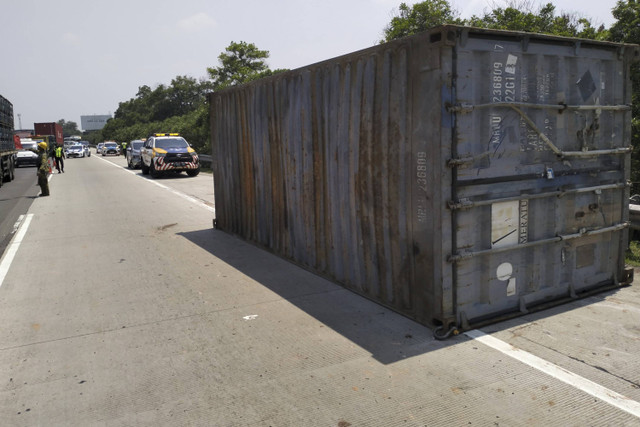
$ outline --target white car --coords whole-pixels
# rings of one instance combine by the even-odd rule
[[[86,158],[91,156],[91,152],[90,148],[89,143],[88,141],[79,141],[79,143],[83,146]]]
[[[109,154],[113,154],[117,156],[120,155],[120,146],[115,142],[105,142],[103,146],[102,147],[101,152],[102,156],[108,155]]]
[[[15,166],[17,167],[25,165],[30,165],[37,166],[37,155],[35,149],[31,149],[24,146],[27,144],[23,144],[23,149],[18,151],[16,155],[15,162]],[[35,142],[33,145],[35,146]]]
[[[65,149],[65,154],[67,158],[76,157],[85,157],[85,150],[83,145],[79,144],[76,144],[68,146]]]

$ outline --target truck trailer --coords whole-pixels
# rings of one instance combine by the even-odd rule
[[[630,283],[633,271],[625,266],[629,219],[629,187],[631,144],[631,99],[630,64],[640,58],[639,46],[519,32],[489,30],[457,26],[441,26],[419,34],[210,94],[216,227],[258,245],[434,329],[437,338]]]
[[[54,122],[48,122],[44,123],[34,123],[34,130],[36,137],[41,137],[48,136],[47,140],[48,144],[62,146],[64,143],[64,139],[62,126],[58,123]]]
[[[14,126],[13,105],[7,99],[0,95],[0,186],[14,179],[15,157],[17,152],[14,137]]]

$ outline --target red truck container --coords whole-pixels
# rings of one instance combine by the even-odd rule
[[[34,123],[34,128],[35,134],[40,136],[51,135],[58,145],[63,145],[64,140],[63,135],[63,130],[61,125],[54,122],[48,123]]]

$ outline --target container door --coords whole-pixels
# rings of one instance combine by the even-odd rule
[[[629,168],[630,113],[625,59],[617,48],[514,36],[498,38],[472,33],[456,46],[455,103],[451,109],[455,116],[455,137],[449,166],[452,170],[453,190],[450,205],[454,248],[449,259],[454,265],[455,295],[458,319],[462,324],[479,322],[505,314],[522,313],[544,303],[574,297],[591,290],[617,284],[623,279]]]

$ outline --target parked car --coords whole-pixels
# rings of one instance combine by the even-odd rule
[[[25,165],[30,165],[37,166],[37,156],[36,151],[37,147],[36,143],[24,143],[23,141],[22,146],[23,148],[16,153],[15,162],[15,166],[17,167]]]
[[[198,155],[186,140],[177,133],[157,133],[148,138],[141,149],[141,170],[144,175],[149,174],[155,178],[165,172],[177,172],[186,171],[187,175],[192,177],[198,175],[200,171],[200,167]]]
[[[98,143],[96,147],[96,154],[101,154],[103,145],[105,144],[103,143]]]
[[[101,152],[102,156],[105,156],[111,154],[116,155],[116,156],[120,154],[120,146],[115,142],[105,142],[103,146],[102,147]]]
[[[77,157],[81,157],[84,158],[85,156],[85,150],[83,145],[79,144],[76,144],[68,146],[65,149],[65,154],[67,158]]]
[[[140,150],[144,144],[144,140],[133,140],[127,145],[125,156],[126,154],[127,163],[129,168],[132,169],[140,167],[141,163]]]
[[[91,156],[91,152],[90,148],[89,143],[88,141],[79,141],[79,143],[83,146],[85,154],[85,156],[89,157]]]

